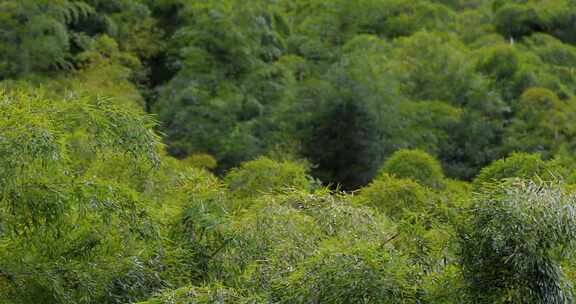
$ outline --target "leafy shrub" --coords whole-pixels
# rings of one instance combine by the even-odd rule
[[[555,173],[554,162],[550,162],[542,160],[539,154],[518,153],[514,153],[506,158],[498,160],[481,170],[480,174],[474,179],[473,184],[477,189],[485,183],[489,183],[508,178],[521,178],[526,179],[541,178],[546,179],[553,178]]]
[[[520,98],[520,115],[524,116],[527,121],[532,121],[537,122],[542,119],[536,115],[542,115],[543,112],[549,109],[557,108],[561,106],[561,102],[556,94],[552,91],[548,89],[544,88],[532,87],[525,90]]]
[[[564,189],[563,185],[514,179],[488,186],[475,197],[471,217],[461,229],[462,267],[469,294],[475,303],[570,303],[573,298],[572,287],[560,266],[563,259],[574,248],[576,236],[576,222],[573,215],[576,207],[576,196]]]
[[[317,254],[304,261],[285,281],[277,282],[274,287],[279,303],[308,303],[312,302],[333,304],[356,303],[414,303],[415,291],[410,280],[411,270],[407,261],[389,249],[383,248],[365,243],[358,243],[352,247],[335,241],[327,241],[322,244]]]
[[[457,201],[461,202],[466,200],[470,194],[472,189],[471,185],[469,182],[457,180],[448,179],[444,182],[446,186],[442,194],[452,199],[452,206],[457,206]]]
[[[259,198],[260,203],[253,206],[226,227],[226,238],[229,242],[216,259],[221,268],[218,273],[219,277],[233,286],[265,294],[273,295],[274,291],[271,284],[276,281],[283,281],[306,259],[317,252],[319,244],[324,240],[335,239],[344,244],[354,247],[356,243],[370,243],[376,246],[385,246],[394,235],[395,227],[387,218],[374,212],[369,208],[352,206],[346,196],[331,193],[325,189],[312,194],[302,191],[293,191],[278,195],[267,195]],[[234,279],[235,276],[240,276],[242,280]]]
[[[361,189],[355,199],[356,203],[373,207],[379,210],[392,218],[397,220],[407,217],[408,214],[424,212],[433,206],[433,193],[413,180],[405,178],[396,178],[387,174],[383,174],[366,187]]]
[[[184,163],[193,167],[209,169],[215,169],[217,166],[217,160],[212,156],[208,154],[193,154],[189,156],[183,161]]]
[[[442,188],[444,176],[441,165],[435,158],[423,151],[419,150],[399,150],[387,159],[381,169],[381,173],[386,173],[398,178],[409,178],[419,183],[424,186],[435,188]]]
[[[358,241],[363,241],[375,243],[384,243],[391,237],[395,230],[394,226],[386,216],[373,211],[373,209],[366,206],[362,206],[354,205],[351,196],[338,193],[332,193],[326,189],[321,189],[311,194],[302,191],[298,192],[295,191],[273,198],[284,206],[289,206],[315,219],[318,226],[323,235],[323,238],[330,238],[335,237],[344,242],[352,244]]]
[[[181,173],[177,187],[173,191],[165,209],[172,209],[162,215],[167,227],[166,236],[163,277],[174,286],[199,283],[207,278],[215,254],[222,249],[226,242],[223,235],[224,227],[229,220],[229,210],[230,206],[224,184],[204,169],[192,168]]]
[[[0,177],[2,230],[0,237],[0,267],[2,271],[0,302],[19,303],[92,303],[129,302],[147,294],[163,284],[158,277],[158,264],[153,255],[159,243],[156,225],[148,213],[150,206],[137,190],[131,187],[132,183],[112,178],[99,169],[87,171],[85,166],[78,166],[85,157],[69,142],[80,137],[84,148],[98,158],[109,159],[109,155],[126,158],[124,165],[152,169],[158,165],[158,138],[150,128],[151,124],[149,117],[117,107],[103,100],[77,96],[66,99],[50,99],[40,91],[25,92],[16,91],[0,91],[0,111],[5,117],[0,123]],[[94,166],[107,165],[99,161]],[[130,171],[124,168],[116,172]]]
[[[227,304],[261,304],[268,303],[256,296],[247,296],[236,290],[217,284],[207,286],[199,287],[192,286],[184,287],[171,291],[165,292],[139,304],[186,304],[190,303],[199,304],[212,304],[216,303]]]
[[[571,146],[568,138],[572,138],[576,134],[572,122],[576,116],[576,102],[573,100],[560,100],[554,92],[548,89],[542,88],[529,88],[522,95],[519,101],[519,108],[512,122],[508,128],[509,135],[507,144],[513,149],[522,151],[542,153],[544,157],[550,157],[561,150],[565,146]]]
[[[494,82],[494,84],[502,93],[504,99],[513,103],[526,88],[535,82],[531,74],[531,64],[535,59],[525,52],[523,52],[518,48],[505,42],[501,42],[481,49],[477,52],[477,58],[476,69],[483,74],[489,76]]]
[[[385,174],[375,180],[368,186],[360,190],[354,200],[355,204],[371,206],[390,217],[398,223],[393,235],[388,235],[388,240],[413,263],[430,271],[448,259],[454,259],[454,253],[451,249],[450,234],[451,228],[447,223],[451,222],[455,216],[455,211],[447,205],[452,197],[450,193],[444,192],[438,193],[417,183],[410,179],[401,179]]]
[[[458,265],[448,265],[441,271],[427,273],[422,280],[422,298],[424,303],[443,304],[466,303],[466,297],[465,297],[463,280],[461,270]]]
[[[438,194],[438,198],[440,202],[434,210],[434,214],[444,220],[445,222],[454,223],[458,222],[462,217],[462,210],[469,207],[473,188],[472,184],[468,182],[455,180],[447,179],[445,189]]]
[[[321,233],[314,219],[292,208],[278,205],[273,203],[265,202],[258,206],[254,206],[246,214],[227,225],[224,236],[228,243],[215,258],[219,268],[212,274],[222,278],[226,282],[235,282],[245,288],[249,286],[252,290],[267,289],[272,278],[279,276],[290,271],[296,263],[312,253],[321,237]],[[235,277],[240,275],[244,278],[242,282],[236,282]]]
[[[458,249],[453,241],[454,231],[450,225],[432,221],[428,218],[424,217],[415,217],[409,220],[400,221],[396,233],[390,242],[404,256],[416,267],[426,273],[437,272],[441,272],[447,264],[451,264],[457,262],[457,257]]]
[[[540,28],[537,13],[534,9],[528,6],[512,3],[501,6],[496,12],[495,17],[495,24],[496,28],[503,36],[507,37],[520,38],[531,33],[536,31]]]
[[[234,195],[241,198],[245,198],[257,196],[265,193],[276,192],[290,188],[299,189],[310,189],[310,181],[307,175],[307,168],[301,164],[286,161],[278,162],[265,157],[262,157],[258,159],[244,163],[238,168],[233,169],[225,176],[224,180]]]
[[[190,198],[196,194],[211,193],[224,193],[226,190],[221,180],[211,173],[204,169],[184,166],[181,161],[166,155],[161,155],[161,164],[157,170],[148,175],[143,192],[145,196],[162,208],[155,209],[153,213],[157,217],[157,221],[173,223],[171,221],[187,206]]]

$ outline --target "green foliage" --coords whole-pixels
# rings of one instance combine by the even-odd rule
[[[65,25],[75,22],[93,13],[93,8],[86,4],[67,1],[59,1],[52,5],[47,1],[4,1],[1,6],[2,15],[0,20],[3,29],[0,41],[2,48],[0,79],[19,74],[25,74],[32,70],[43,71],[55,66],[65,67],[69,64],[67,58],[71,37]]]
[[[189,156],[185,159],[183,161],[185,164],[194,167],[196,167],[208,169],[215,169],[217,166],[217,161],[211,155],[207,154],[194,154]]]
[[[426,303],[442,304],[459,303],[466,303],[466,297],[463,291],[462,275],[458,266],[454,265],[449,265],[441,272],[433,272],[426,276],[422,283],[423,294],[423,298]]]
[[[360,204],[371,206],[383,212],[392,218],[397,220],[409,217],[410,214],[415,214],[422,213],[433,207],[433,193],[425,187],[410,179],[406,178],[404,179],[396,178],[387,174],[386,173],[374,180],[371,184],[361,189],[357,195],[356,202]]]
[[[269,291],[270,281],[290,271],[293,266],[304,258],[312,253],[321,237],[321,233],[314,219],[289,207],[279,206],[275,204],[265,203],[266,205],[256,207],[244,216],[230,223],[225,235],[229,243],[217,257],[219,266],[213,274],[231,283],[253,290]]]
[[[211,285],[213,286],[197,287],[183,287],[176,290],[165,292],[139,304],[183,304],[187,303],[208,304],[218,303],[227,304],[252,304],[265,303],[264,300],[254,296],[244,296],[236,290],[225,287],[221,285]]]
[[[459,126],[464,112],[459,108],[452,106],[446,102],[432,101],[421,101],[417,102],[407,101],[398,105],[398,116],[402,118],[394,130],[393,140],[398,143],[393,146],[402,147],[413,147],[439,154],[445,150],[444,145],[451,140],[452,135],[451,129]]]
[[[367,184],[376,174],[379,164],[394,151],[403,148],[417,148],[432,151],[439,156],[450,177],[470,179],[484,166],[518,147],[506,144],[518,137],[507,130],[509,120],[518,110],[518,99],[527,88],[538,86],[549,88],[563,97],[576,93],[572,72],[558,63],[570,58],[572,50],[565,43],[540,33],[566,37],[559,28],[566,29],[570,5],[565,1],[515,1],[508,3],[480,1],[386,1],[380,0],[323,2],[319,1],[274,2],[254,1],[249,5],[233,0],[198,4],[170,1],[153,6],[171,34],[165,54],[160,59],[167,67],[160,67],[165,83],[160,87],[152,109],[165,123],[161,129],[167,134],[170,154],[183,158],[189,154],[206,153],[213,155],[219,163],[218,172],[222,172],[247,160],[266,154],[280,146],[287,147],[310,160],[313,165],[312,174],[328,184],[340,185],[345,189],[354,189]]]
[[[401,93],[409,98],[422,101],[446,102],[456,108],[443,115],[433,123],[440,123],[444,120],[452,121],[447,125],[432,126],[443,131],[445,139],[435,150],[439,150],[438,155],[444,160],[448,160],[446,168],[452,177],[469,178],[472,174],[486,163],[486,159],[498,158],[498,148],[502,126],[502,115],[506,109],[498,92],[490,88],[489,82],[476,72],[470,60],[471,52],[466,46],[453,36],[445,33],[434,33],[420,32],[411,36],[397,40],[392,52],[391,64],[395,75],[401,84]],[[459,112],[458,119],[453,119],[455,110]],[[409,130],[410,134],[419,134],[416,130]],[[424,148],[412,145],[407,147]],[[402,145],[393,150],[406,147]]]
[[[471,300],[478,303],[572,303],[572,284],[567,279],[560,265],[561,261],[571,252],[576,228],[573,216],[575,197],[560,185],[525,181],[516,179],[507,182],[494,184],[476,196],[470,219],[462,229],[461,235],[462,249],[462,262],[464,277]]]
[[[282,205],[289,206],[298,210],[314,219],[318,225],[321,232],[328,238],[337,237],[343,241],[354,243],[358,241],[368,241],[372,243],[386,243],[394,229],[394,225],[386,216],[373,211],[371,208],[362,206],[354,206],[352,198],[344,194],[332,193],[326,189],[319,189],[311,195],[305,192],[291,192],[277,198]]]
[[[385,174],[378,178],[366,187],[362,188],[354,199],[355,203],[374,207],[399,223],[396,233],[391,240],[396,248],[402,252],[410,260],[432,274],[440,268],[436,267],[441,260],[454,259],[450,242],[451,226],[443,224],[454,221],[454,215],[450,213],[449,208],[444,204],[443,195],[447,195],[452,199],[451,194],[438,194],[409,179],[398,179]]]
[[[449,180],[445,180],[445,188],[441,195],[449,207],[453,208],[459,208],[467,205],[470,195],[472,191],[472,186],[469,182],[447,179]]]
[[[572,110],[576,88],[573,70],[576,66],[572,23],[574,4],[567,0],[541,1],[456,1],[408,0],[316,1],[252,1],[250,5],[238,0],[191,2],[179,1],[120,0],[109,3],[94,0],[38,1],[5,0],[2,4],[0,43],[0,78],[27,78],[45,84],[48,77],[69,75],[73,77],[59,77],[67,89],[101,91],[159,115],[170,153],[182,159],[192,154],[212,154],[218,163],[215,172],[222,173],[241,163],[282,147],[311,160],[313,175],[326,183],[352,190],[367,184],[376,175],[379,164],[394,151],[403,148],[419,148],[438,155],[449,177],[470,179],[485,165],[513,151],[539,152],[548,157],[565,147],[572,149],[571,110],[551,113],[553,123],[562,126],[550,131],[551,121],[547,121],[542,135],[523,126],[523,93],[531,88],[545,88],[557,95],[563,108]],[[541,138],[549,136],[554,133],[554,142]]]
[[[285,281],[275,287],[280,294],[279,303],[307,303],[314,301],[325,303],[356,303],[360,302],[379,303],[414,303],[415,292],[410,283],[411,270],[406,260],[390,251],[379,247],[367,244],[357,244],[351,247],[347,245],[332,241],[326,241],[315,256],[305,261],[299,270],[292,273]]]
[[[160,48],[154,40],[160,37],[152,30],[153,22],[150,18],[150,11],[139,1],[115,1],[115,5],[106,5],[100,4],[96,1],[76,1],[72,0],[54,1],[42,0],[38,1],[25,0],[21,1],[4,1],[0,7],[1,12],[0,21],[3,29],[0,38],[0,49],[3,53],[0,57],[0,79],[10,77],[27,75],[31,73],[47,73],[63,69],[72,69],[76,63],[76,56],[90,50],[90,44],[94,37],[100,34],[107,34],[114,37],[125,46],[126,54],[132,54],[147,58],[158,52]]]
[[[228,220],[231,207],[229,203],[225,187],[219,180],[203,169],[192,168],[180,173],[176,187],[169,200],[171,211],[161,217],[167,221],[165,269],[162,274],[166,281],[175,286],[186,285],[192,283],[200,283],[205,279],[215,255],[222,249],[226,242],[223,235],[224,227]]]
[[[498,101],[491,97],[485,82],[478,75],[473,73],[473,67],[467,58],[469,50],[460,42],[452,36],[441,33],[432,33],[420,32],[413,35],[396,41],[397,46],[393,51],[395,61],[394,66],[402,83],[405,94],[417,100],[445,101],[455,105],[466,105],[473,109],[479,109],[479,102],[488,103],[484,107],[495,107]]]
[[[534,76],[531,72],[528,65],[530,58],[513,45],[501,43],[498,44],[484,48],[479,51],[478,60],[476,69],[485,75],[489,75],[493,81],[495,86],[503,92],[503,97],[509,100],[517,99],[521,92],[534,82]]]
[[[576,128],[576,2],[569,0],[250,0],[113,0],[1,0],[0,5],[0,291],[0,303],[465,303],[571,303],[575,278],[573,205],[576,174]],[[163,132],[164,147],[155,131]],[[156,114],[158,125],[146,112]]]
[[[126,155],[126,166],[131,161],[151,169],[158,164],[158,137],[148,128],[152,125],[148,117],[118,108],[103,100],[79,97],[72,99],[49,99],[41,92],[3,91],[0,95],[0,108],[5,118],[0,124],[0,152],[3,156],[0,160],[0,182],[3,198],[0,204],[2,224],[0,259],[2,300],[12,303],[79,303],[92,302],[109,303],[133,299],[147,294],[148,290],[160,284],[155,275],[153,250],[157,239],[154,225],[147,214],[146,200],[127,185],[108,178],[104,175],[86,174],[83,166],[78,166],[81,155],[72,141],[82,139],[81,148],[95,158]]]
[[[576,54],[576,50],[573,45],[563,43],[554,37],[546,34],[535,34],[524,40],[526,45],[530,51],[536,54],[539,58],[540,62],[536,63],[531,68],[535,71],[542,70],[546,71],[545,79],[536,82],[533,86],[543,86],[552,90],[558,95],[564,98],[574,95],[573,79],[574,75],[571,71],[575,64],[574,57]]]
[[[244,163],[238,168],[233,169],[225,176],[224,180],[233,194],[239,198],[246,198],[272,192],[279,192],[283,190],[290,189],[304,190],[309,189],[311,184],[307,174],[307,169],[303,164],[285,161],[277,162],[265,157]]]
[[[251,290],[257,294],[265,294],[274,301],[290,301],[289,292],[281,287],[291,280],[290,275],[297,273],[304,273],[308,259],[315,259],[324,241],[330,240],[353,246],[361,246],[369,242],[375,246],[384,246],[390,240],[394,227],[388,220],[366,208],[353,207],[345,197],[331,194],[323,190],[312,194],[302,191],[294,191],[279,195],[263,196],[260,205],[254,205],[237,219],[230,224],[227,237],[231,241],[218,257],[222,270],[213,273],[224,278],[227,283],[239,288]],[[301,301],[309,301],[314,295],[302,295]],[[293,286],[294,291],[298,288],[305,288]],[[346,279],[339,284],[346,284]],[[356,293],[350,297],[361,295]]]
[[[550,158],[554,153],[558,153],[563,146],[572,146],[571,140],[567,138],[573,138],[574,130],[570,122],[576,113],[576,102],[572,99],[564,101],[559,99],[553,92],[547,89],[539,88],[530,88],[523,93],[519,102],[519,109],[509,127],[508,131],[510,132],[509,145],[516,150],[541,153]]]
[[[507,37],[519,38],[526,35],[530,34],[539,28],[537,12],[531,7],[513,3],[512,3],[501,6],[496,12],[495,17],[495,24],[496,28],[499,32]]]
[[[378,132],[378,127],[373,116],[368,109],[359,106],[351,99],[334,102],[321,112],[317,113],[310,132],[310,141],[305,148],[305,155],[319,166],[313,172],[323,181],[342,184],[347,189],[356,187],[365,183],[374,175],[377,164],[382,157],[380,150],[382,139]],[[346,141],[348,145],[340,145],[340,141]],[[356,174],[363,171],[362,175]]]
[[[575,4],[570,1],[559,0],[555,1],[510,1],[510,3],[506,3],[502,1],[497,1],[493,4],[496,9],[494,22],[497,30],[503,35],[515,38],[520,38],[531,34],[540,32],[552,34],[567,42],[574,43],[574,37],[570,32],[573,28],[569,20],[574,17],[573,9]]]
[[[409,178],[419,183],[424,186],[435,188],[443,188],[444,176],[441,165],[435,158],[423,151],[419,150],[399,150],[385,161],[381,169],[381,173],[386,173],[399,178]]]
[[[539,154],[515,153],[506,158],[501,159],[482,169],[479,175],[474,180],[474,186],[477,188],[486,183],[490,184],[490,183],[499,181],[503,179],[512,178],[535,179],[542,179],[547,180],[552,179],[559,173],[556,166],[555,162],[549,161],[544,161]],[[562,176],[557,176],[555,178],[559,178]]]
[[[231,0],[204,4],[191,4],[186,7],[187,24],[175,32],[173,39],[173,66],[177,67],[177,73],[160,91],[160,99],[153,109],[166,123],[167,140],[173,143],[170,148],[173,154],[181,156],[191,153],[208,153],[215,156],[224,169],[253,158],[265,151],[269,146],[262,134],[273,136],[279,131],[275,123],[270,123],[268,116],[285,107],[291,98],[289,90],[293,76],[277,61],[284,53],[285,22],[282,15],[259,1],[246,5]],[[198,129],[198,123],[204,126]]]
[[[383,41],[371,36],[359,36],[344,47],[347,51],[341,62],[331,66],[325,81],[311,82],[302,95],[303,103],[314,113],[301,122],[302,128],[303,154],[318,166],[312,172],[326,183],[341,184],[345,189],[355,188],[367,183],[375,175],[382,158],[392,147],[386,142],[388,130],[396,127],[398,121],[393,117],[395,106],[399,101],[397,81],[391,77],[382,52]],[[342,141],[348,144],[342,145]]]

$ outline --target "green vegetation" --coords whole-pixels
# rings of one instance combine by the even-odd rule
[[[479,303],[569,303],[573,301],[572,286],[561,267],[561,260],[572,252],[574,236],[574,195],[555,185],[518,180],[496,185],[490,192],[476,198],[470,226],[464,228],[461,236],[463,245],[462,262],[464,277],[471,296]]]
[[[421,184],[422,185],[434,188],[442,188],[444,176],[440,163],[431,156],[424,152],[419,150],[399,150],[393,154],[390,158],[385,161],[381,170],[384,174],[390,174],[396,177],[403,178],[409,178]]]
[[[304,303],[502,304],[573,304],[576,279],[576,24],[575,0],[203,0],[0,0],[0,304],[66,304]]]
[[[307,176],[305,166],[301,164],[288,162],[277,162],[267,158],[259,158],[259,159],[243,163],[239,168],[231,169],[223,179],[229,187],[231,192],[238,198],[256,196],[269,192],[275,192],[283,190],[283,188],[306,189],[310,188],[310,182]]]
[[[543,161],[539,154],[515,153],[506,158],[498,160],[486,167],[482,169],[478,176],[474,180],[474,186],[482,186],[483,184],[510,178],[537,179],[542,179],[546,180],[553,179],[555,174],[559,174],[562,168],[555,168],[555,161]]]
[[[369,185],[361,190],[357,196],[357,203],[368,205],[379,210],[394,219],[403,218],[405,213],[410,212],[417,214],[427,209],[433,208],[434,193],[410,179],[400,179],[387,175],[383,175],[375,180]]]

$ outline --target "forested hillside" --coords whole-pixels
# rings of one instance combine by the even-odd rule
[[[0,304],[200,304],[204,303],[287,304],[403,303],[408,304],[491,304],[574,303],[576,273],[576,0],[0,0]]]

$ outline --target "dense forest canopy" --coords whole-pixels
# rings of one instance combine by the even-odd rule
[[[485,304],[574,303],[576,271],[576,0],[0,0],[0,304],[98,303],[182,304],[187,303],[391,303],[424,304],[475,303]]]

